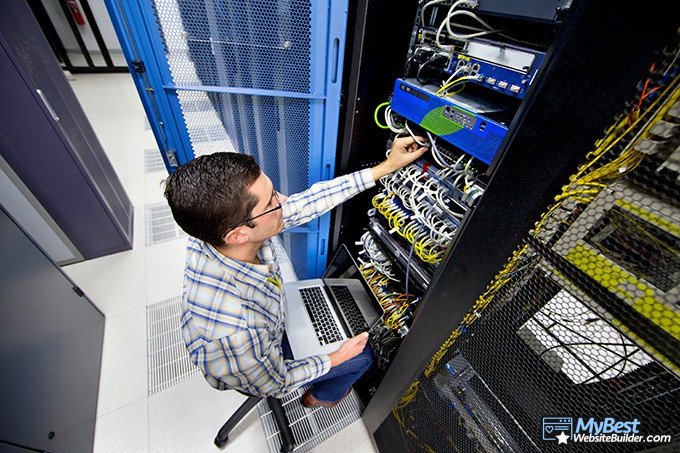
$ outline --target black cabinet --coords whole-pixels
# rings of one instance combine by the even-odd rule
[[[0,4],[0,68],[1,74],[0,95],[4,101],[0,112],[0,153],[6,162],[85,259],[131,249],[133,225],[133,207],[100,144],[65,76],[25,1],[11,0]]]
[[[0,209],[0,325],[0,420],[0,451],[15,451],[11,445],[20,446],[34,451],[73,452],[91,451],[93,444],[104,326],[104,317],[73,283],[16,224],[4,210]]]
[[[548,207],[612,119],[635,94],[635,86],[649,75],[649,68],[661,49],[677,37],[677,20],[669,14],[672,2],[663,2],[642,14],[636,6],[617,4],[616,8],[602,2],[582,0],[572,3],[548,50],[542,67],[508,129],[508,134],[487,174],[489,181],[483,196],[461,223],[414,315],[413,323],[366,407],[363,420],[383,451],[400,451],[405,448],[399,432],[417,439],[413,426],[449,433],[436,424],[439,415],[432,410],[431,395],[424,390],[422,412],[406,421],[393,415],[393,409],[413,395],[412,386],[474,305]],[[348,83],[343,137],[338,158],[340,174],[381,160],[386,134],[375,126],[374,108],[390,98],[395,78],[400,77],[407,54],[406,43],[411,36],[411,25],[417,13],[381,0],[358,1],[351,13],[354,40],[348,44],[346,71]],[[371,206],[368,196],[352,199],[337,215],[334,239],[351,245],[367,226],[355,220],[357,215]],[[508,345],[495,332],[483,338],[478,334],[474,340],[481,344],[486,341],[502,352]],[[508,361],[502,364],[508,370],[515,370],[516,363]],[[494,376],[511,382],[510,372]],[[376,46],[375,41],[389,42],[390,46]],[[451,444],[435,451],[451,451]],[[380,16],[381,22],[371,21],[372,16]],[[445,2],[445,12],[454,2]]]

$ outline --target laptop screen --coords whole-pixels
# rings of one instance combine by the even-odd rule
[[[322,278],[343,278],[359,280],[367,293],[370,297],[372,303],[379,313],[382,313],[382,309],[375,295],[363,277],[357,264],[345,245],[342,243],[328,266]]]

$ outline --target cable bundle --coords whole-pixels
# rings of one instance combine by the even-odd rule
[[[374,353],[376,360],[376,366],[380,369],[386,369],[397,346],[401,340],[401,337],[398,332],[380,323],[376,323],[371,329],[369,333],[369,343]]]
[[[441,43],[441,37],[445,27],[448,37],[457,41],[465,42],[469,40],[494,34],[519,43],[532,44],[515,38],[502,33],[506,30],[496,28],[485,21],[471,10],[476,8],[479,2],[475,0],[457,0],[450,7],[445,17],[437,28],[435,39],[436,45],[443,50],[449,47]],[[447,0],[432,0],[424,5],[421,10],[420,22],[423,27],[427,26],[425,18],[425,11],[431,6],[445,2]],[[471,26],[456,22],[452,22],[454,18],[459,18],[462,17],[467,17],[476,22],[480,26]],[[472,33],[464,34],[455,32],[454,28],[469,30]]]
[[[384,313],[382,318],[383,324],[404,334],[407,330],[406,321],[412,317],[412,313],[410,308],[412,304],[416,304],[420,300],[412,295],[400,293],[391,293],[382,297],[379,301]]]
[[[595,143],[595,149],[586,155],[588,161],[578,169],[577,173],[570,177],[570,183],[562,188],[562,193],[555,198],[555,203],[536,225],[535,232],[541,231],[552,218],[552,214],[568,199],[584,204],[591,203],[601,191],[614,181],[633,171],[648,157],[648,153],[640,150],[637,146],[642,140],[652,135],[651,131],[657,121],[663,118],[674,104],[680,100],[680,75],[676,75],[668,84],[655,86],[654,91],[660,90],[659,94],[645,109],[637,111],[635,106],[606,131],[606,135]],[[638,96],[638,106],[651,95],[648,78],[644,83]]]
[[[365,255],[369,262],[365,262],[359,259],[363,273],[363,269],[373,269],[390,280],[398,281],[394,275],[392,269],[392,263],[382,252],[377,245],[369,232],[365,232],[362,236],[358,244],[362,244],[363,250],[358,254]]]
[[[433,264],[442,260],[446,248],[453,237],[463,213],[453,212],[448,206],[448,191],[437,178],[424,171],[416,165],[412,164],[402,169],[397,173],[382,179],[385,190],[373,198],[373,204],[381,215],[385,217],[392,232],[396,232],[413,245],[416,255],[424,262]]]

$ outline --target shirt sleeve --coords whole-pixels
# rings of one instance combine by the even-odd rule
[[[370,169],[365,169],[354,173],[336,178],[332,180],[315,183],[307,190],[298,194],[290,195],[282,207],[283,213],[284,229],[295,227],[322,215],[353,196],[375,185]]]
[[[248,329],[239,331],[206,344],[202,351],[204,355],[201,359],[208,380],[232,381],[230,386],[242,389],[251,394],[282,397],[309,382],[327,373],[330,369],[330,358],[326,355],[311,356],[301,360],[287,360],[283,358],[282,348],[278,341],[271,339],[270,333],[264,329]],[[215,388],[217,383],[210,382]]]

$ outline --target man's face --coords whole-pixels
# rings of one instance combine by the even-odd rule
[[[281,203],[285,203],[286,197],[276,192],[270,179],[262,172],[261,172],[257,179],[252,183],[248,190],[252,194],[259,200],[255,207],[251,210],[251,217],[258,216],[267,211],[275,208]],[[282,210],[278,209],[256,218],[253,222],[256,226],[252,228],[245,227],[253,241],[263,241],[276,235],[283,230]]]

